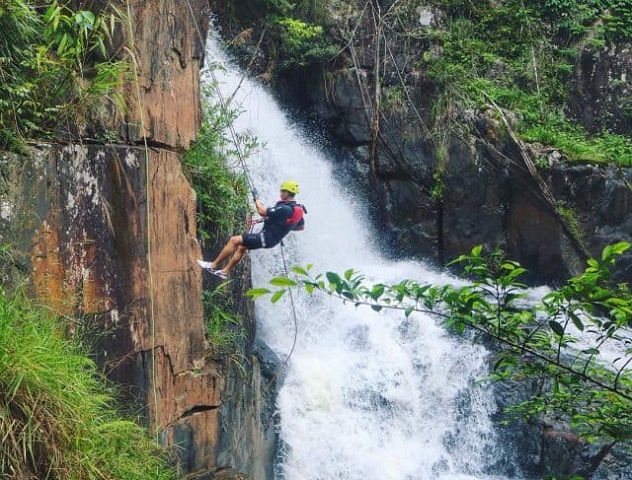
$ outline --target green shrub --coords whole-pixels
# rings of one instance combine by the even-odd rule
[[[632,35],[632,4],[627,0],[543,0],[536,2],[532,0],[536,7],[540,8],[544,19],[557,28],[557,34],[566,38],[570,41],[584,35],[589,32],[591,28],[598,27],[596,34],[612,41],[629,39]]]
[[[58,1],[49,2],[44,9],[38,3],[24,0],[9,0],[0,5],[0,114],[0,148],[17,148],[21,145],[15,139],[81,134],[86,127],[99,131],[106,115],[106,106],[112,105],[120,111],[124,108],[119,87],[127,72],[129,65],[110,56],[106,48],[116,25],[121,22],[121,15],[115,10],[97,13],[87,10],[73,10],[67,5],[60,5]]]
[[[540,143],[558,148],[563,151],[569,160],[578,162],[599,163],[603,164],[610,163],[626,167],[632,166],[632,143],[627,137],[606,132],[596,135],[590,135],[580,126],[571,124],[570,122],[553,118],[544,123],[538,124],[523,131],[522,136],[525,140]]]
[[[322,26],[310,24],[294,18],[285,17],[277,19],[273,24],[279,36],[281,62],[280,66],[285,69],[298,68],[305,68],[312,65],[322,64],[336,57],[338,53],[338,48],[327,40]]]
[[[197,139],[189,151],[184,156],[184,163],[197,197],[198,215],[198,232],[203,240],[212,239],[219,244],[223,244],[224,240],[237,232],[241,232],[245,225],[245,218],[248,213],[248,196],[249,192],[243,164],[247,159],[250,151],[256,147],[256,143],[246,134],[233,139],[232,123],[238,113],[233,110],[226,110],[212,101],[213,86],[204,87],[202,96],[203,120]]]
[[[41,20],[25,1],[18,0],[11,0],[0,6],[0,148],[16,149],[19,144],[19,131],[22,126],[20,116],[27,113],[22,111],[22,105],[27,102],[32,92],[32,83],[29,79],[28,70],[24,65],[33,55],[32,51],[29,47],[35,40],[42,28]]]
[[[558,201],[556,207],[558,212],[563,219],[566,225],[575,238],[582,240],[584,237],[578,215],[571,205],[566,202],[562,201]]]
[[[439,57],[424,56],[428,74],[440,87],[441,94],[435,101],[435,118],[442,121],[449,117],[441,112],[447,108],[469,109],[492,100],[499,106],[516,112],[521,121],[516,127],[516,133],[525,140],[540,142],[562,150],[567,160],[632,165],[632,148],[629,140],[622,136],[604,132],[598,135],[589,135],[581,126],[575,125],[563,113],[568,100],[568,88],[577,58],[581,38],[601,43],[629,37],[632,32],[632,5],[629,1],[577,0],[547,0],[543,2],[519,0],[506,0],[502,2],[466,2],[458,8],[446,0],[435,0],[430,3],[448,12],[448,25],[445,33],[434,39],[442,45],[443,52]]]
[[[241,315],[235,313],[235,309],[232,301],[234,299],[232,292],[227,290],[224,285],[219,285],[214,291],[203,291],[203,300],[206,317],[205,327],[210,349],[210,354],[216,357],[224,357],[229,354],[234,353],[238,348],[245,336]]]
[[[30,478],[63,480],[80,479],[158,480],[174,478],[173,470],[168,466],[163,453],[140,426],[117,416],[114,406],[114,392],[99,375],[94,364],[69,341],[64,339],[63,326],[49,311],[36,307],[22,295],[9,296],[0,289],[0,436],[3,440],[0,452],[0,477],[5,478]]]

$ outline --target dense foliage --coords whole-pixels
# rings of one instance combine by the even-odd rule
[[[454,261],[462,265],[469,281],[467,286],[434,285],[406,279],[395,285],[369,284],[361,273],[350,270],[341,275],[334,272],[312,275],[309,267],[294,267],[292,277],[276,277],[269,282],[274,288],[255,288],[248,293],[254,298],[269,294],[273,302],[278,301],[290,288],[299,287],[310,293],[323,292],[359,307],[365,305],[378,312],[384,309],[399,309],[406,318],[416,312],[422,312],[441,320],[448,329],[459,334],[472,333],[498,346],[491,376],[493,380],[517,382],[529,381],[540,387],[533,397],[521,404],[512,406],[506,413],[527,420],[547,413],[567,418],[576,432],[585,440],[632,445],[632,333],[632,296],[627,284],[615,285],[610,278],[610,269],[616,258],[631,246],[627,242],[605,247],[600,259],[589,260],[585,271],[539,299],[530,299],[528,288],[518,280],[525,270],[516,263],[506,259],[500,250],[486,253],[479,246]]]
[[[127,63],[112,58],[106,47],[122,17],[116,10],[97,12],[86,10],[73,10],[64,3],[21,0],[9,0],[0,4],[0,113],[0,148],[19,150],[26,139],[36,137],[64,137],[85,134],[89,129],[93,135],[101,131],[108,104],[115,106],[119,111],[123,108],[119,88],[127,70]]]
[[[98,373],[93,363],[73,342],[64,339],[65,323],[20,295],[11,296],[0,289],[0,436],[2,443],[0,450],[0,478],[69,480],[73,479],[128,480],[165,480],[176,477],[163,453],[144,430],[135,423],[124,419],[115,413],[115,392]]]
[[[326,9],[326,3],[309,0],[248,0],[241,2],[232,2],[232,15],[248,24],[258,24],[266,30],[266,38],[269,42],[268,48],[274,51],[275,68],[281,71],[286,70],[306,69],[323,64],[335,58],[339,52],[339,48],[326,34],[324,24],[327,20]]]
[[[323,63],[336,57],[339,49],[327,41],[322,26],[310,24],[298,19],[287,17],[281,17],[273,20],[273,25],[280,39],[279,43],[280,69],[304,68]]]
[[[569,95],[581,52],[592,51],[595,56],[607,51],[613,42],[625,42],[632,38],[632,4],[626,0],[505,0],[501,1],[437,0],[408,0],[343,2],[331,0],[321,2],[286,0],[247,0],[233,5],[233,15],[247,25],[260,24],[267,40],[271,61],[267,69],[306,69],[327,63],[343,52],[347,59],[355,54],[351,49],[373,44],[376,49],[373,67],[378,84],[367,88],[366,97],[372,97],[374,113],[391,108],[418,108],[406,93],[409,85],[392,86],[393,81],[381,77],[390,61],[401,63],[396,67],[404,73],[413,68],[416,74],[429,77],[436,88],[425,93],[432,99],[433,118],[432,137],[442,137],[446,131],[460,136],[465,116],[453,114],[479,108],[492,101],[518,120],[516,133],[524,140],[559,149],[566,160],[632,166],[632,144],[625,131],[610,131],[598,121],[587,130],[568,112]],[[419,10],[434,7],[442,20],[437,28],[419,26]],[[410,49],[407,58],[391,58],[396,44]],[[622,109],[626,124],[632,123],[632,110]],[[354,68],[364,68],[369,58],[363,58]],[[621,89],[621,102],[628,102],[625,89]],[[613,78],[611,84],[626,80]],[[605,119],[608,112],[597,114]]]
[[[236,111],[228,109],[212,100],[214,87],[211,85],[204,88],[202,106],[203,117],[200,130],[195,141],[190,150],[185,153],[184,162],[197,196],[199,233],[203,240],[218,239],[221,243],[238,229],[243,229],[247,212],[248,186],[240,163],[256,145],[248,135],[237,137],[232,128],[232,123],[237,115]]]
[[[588,132],[566,114],[566,106],[580,50],[588,44],[597,51],[614,41],[628,40],[632,31],[632,3],[621,0],[604,1],[552,0],[543,1],[507,0],[500,2],[459,2],[432,0],[431,4],[447,12],[447,30],[434,34],[432,41],[440,43],[442,54],[426,60],[428,70],[432,78],[439,83],[442,98],[438,102],[441,109],[456,102],[463,108],[487,103],[490,99],[503,108],[517,113],[521,121],[518,126],[518,132],[525,140],[538,142],[559,148],[569,160],[616,163],[622,165],[632,165],[632,144],[627,136],[606,131]]]

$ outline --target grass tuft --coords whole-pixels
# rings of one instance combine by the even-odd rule
[[[0,289],[0,438],[2,442],[0,453],[0,474],[1,478],[70,480],[79,479],[164,480],[174,478],[173,470],[169,467],[163,452],[149,438],[143,428],[133,422],[122,419],[115,412],[113,390],[98,373],[93,362],[78,351],[77,347],[63,337],[63,325],[47,311],[37,307],[22,294],[10,296]]]

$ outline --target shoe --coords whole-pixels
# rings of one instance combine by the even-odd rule
[[[226,279],[227,278],[227,274],[222,270],[210,270],[210,273],[222,279]]]
[[[212,271],[215,270],[212,264],[212,262],[208,262],[198,259],[197,262],[202,268],[208,270]]]

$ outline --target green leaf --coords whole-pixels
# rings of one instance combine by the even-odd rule
[[[277,291],[272,295],[271,300],[272,303],[276,303],[282,298],[286,291],[284,290],[280,290],[278,291]]]
[[[561,337],[563,336],[565,332],[563,326],[558,322],[554,320],[550,320],[548,323],[550,327],[554,333]]]
[[[374,285],[369,295],[372,299],[377,300],[381,297],[384,292],[385,288],[383,284],[376,284],[378,285]]]
[[[379,312],[383,309],[383,307],[379,305],[371,305],[371,307],[374,311]]]
[[[101,38],[99,38],[96,40],[99,53],[105,57],[106,55],[107,57],[107,50],[105,46],[105,44]]]
[[[466,328],[466,326],[464,322],[460,320],[457,320],[454,325],[455,330],[457,334],[462,334],[465,332]]]
[[[569,315],[573,323],[580,331],[584,331],[584,325],[580,318],[573,312],[569,310]]]
[[[430,288],[431,286],[428,284],[424,285],[418,285],[414,290],[415,298],[418,299],[422,298],[425,294]]]
[[[521,299],[525,297],[525,295],[521,293],[520,294],[510,293],[505,296],[505,305],[509,305],[515,302],[516,300]]]
[[[333,272],[326,272],[326,277],[330,283],[334,284],[335,285],[340,285],[342,281],[340,277],[337,273]]]
[[[265,295],[271,293],[269,289],[265,288],[255,288],[248,290],[246,293],[247,296],[253,299],[255,299]]]
[[[610,306],[619,306],[624,307],[630,304],[630,301],[626,299],[618,298],[614,297],[616,298],[608,298],[604,303]]]
[[[612,247],[612,253],[615,254],[622,254],[628,250],[632,245],[631,243],[627,242],[618,242],[620,243],[613,244]]]
[[[468,259],[469,258],[464,255],[462,255],[449,262],[448,263],[447,265],[451,266],[458,263],[461,263]]]
[[[66,49],[66,46],[68,42],[68,35],[64,33],[59,43],[57,50],[57,54],[61,56],[63,56],[64,53]]]
[[[83,10],[85,11],[80,11],[76,13],[74,18],[75,24],[83,30],[91,30],[94,26],[96,17],[92,12]]]
[[[405,316],[408,317],[413,313],[415,309],[414,306],[410,306],[406,308],[405,312]]]
[[[281,287],[293,287],[297,285],[297,282],[293,280],[286,277],[278,276],[280,277],[275,277],[270,280],[270,284],[274,286]]]
[[[299,266],[294,266],[292,269],[293,272],[299,274],[299,275],[308,276],[308,272],[303,268]]]
[[[600,351],[599,349],[595,348],[589,348],[582,350],[582,354],[583,353],[591,355],[599,355]]]

